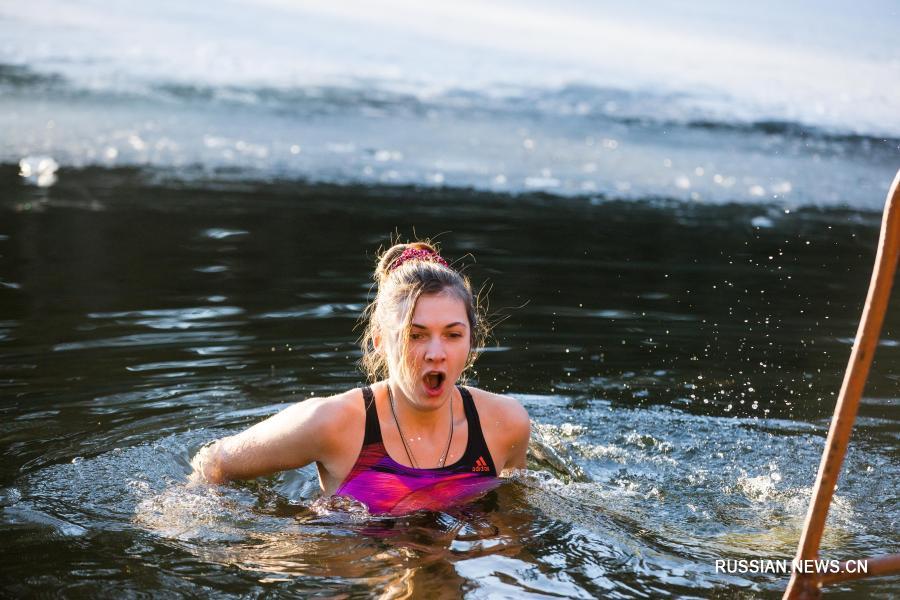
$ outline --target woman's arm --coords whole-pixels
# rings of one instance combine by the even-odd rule
[[[194,481],[205,481],[216,484],[235,479],[250,479],[280,471],[301,467],[315,461],[322,461],[333,451],[335,439],[349,419],[345,395],[323,399],[314,398],[293,405],[238,434],[220,439],[202,448],[190,462],[194,470],[190,478]]]

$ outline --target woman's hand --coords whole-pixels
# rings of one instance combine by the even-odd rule
[[[206,444],[196,453],[191,462],[192,471],[188,479],[189,484],[194,485],[205,483],[219,484],[225,482],[225,478],[219,465],[217,452],[220,440],[216,440],[211,443]]]

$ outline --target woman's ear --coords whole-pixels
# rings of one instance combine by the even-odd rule
[[[372,336],[372,340],[375,351],[382,351],[382,338],[380,330],[375,330]]]

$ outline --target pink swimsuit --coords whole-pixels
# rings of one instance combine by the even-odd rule
[[[351,497],[365,504],[372,514],[402,514],[423,510],[440,510],[449,506],[474,499],[501,483],[484,439],[477,411],[471,395],[465,388],[459,387],[468,424],[468,439],[464,455],[453,464],[433,469],[422,469],[405,466],[393,460],[387,453],[384,446],[373,392],[369,386],[362,389],[366,408],[365,436],[362,449],[349,475],[337,490],[334,495]]]

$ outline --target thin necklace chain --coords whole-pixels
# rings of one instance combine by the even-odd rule
[[[406,453],[411,465],[415,468],[419,468],[417,461],[415,459],[402,431],[396,412],[394,398],[390,384],[388,383],[387,387],[392,414],[403,444]],[[450,431],[446,449],[440,458],[437,467],[443,467],[448,456],[454,432],[453,403],[453,399],[451,394],[450,403]]]

